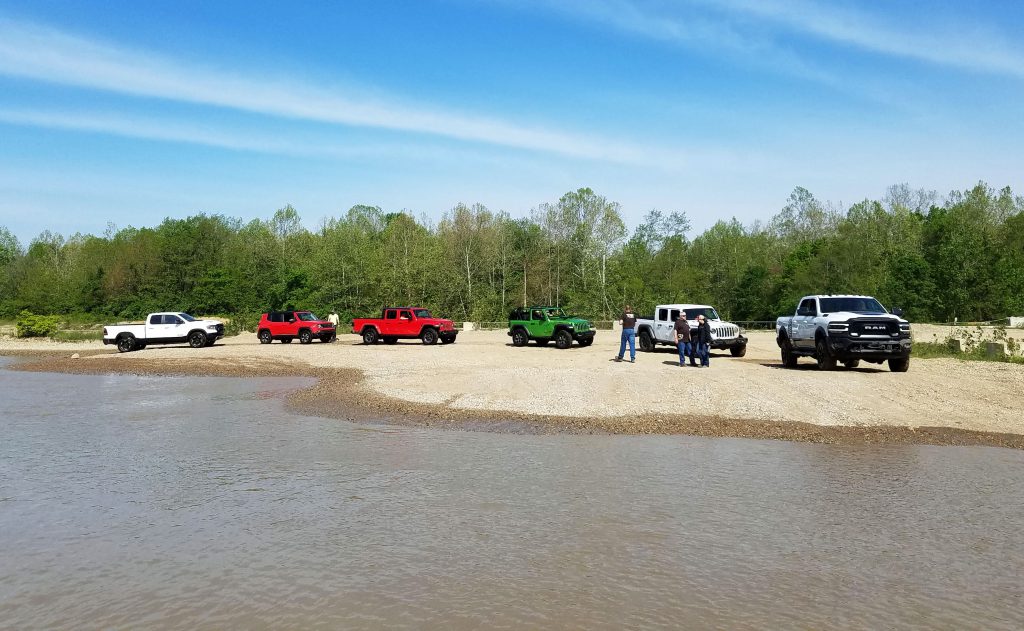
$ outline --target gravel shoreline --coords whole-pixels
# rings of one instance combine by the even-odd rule
[[[14,370],[84,374],[104,374],[235,377],[306,377],[316,379],[315,384],[289,393],[285,405],[294,412],[349,421],[510,433],[553,434],[679,434],[708,437],[728,437],[852,445],[906,444],[995,446],[1024,450],[1024,435],[937,426],[870,425],[828,425],[787,420],[758,420],[709,415],[643,413],[627,416],[580,416],[480,410],[453,407],[445,403],[407,401],[382,395],[367,388],[363,371],[355,368],[318,367],[302,361],[269,361],[263,358],[179,358],[118,355],[102,349],[81,349],[77,360],[49,349],[0,349],[0,355],[30,357],[8,367]]]

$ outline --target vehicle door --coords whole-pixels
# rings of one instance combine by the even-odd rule
[[[539,309],[535,309],[531,311],[531,315],[528,330],[531,337],[544,338],[551,337],[553,330],[553,324],[547,319],[543,310]]]
[[[286,336],[285,314],[281,312],[276,311],[268,314],[268,327],[274,337]]]
[[[150,316],[145,329],[145,333],[147,340],[156,341],[173,337],[171,332],[173,327],[169,319],[173,317],[160,314],[155,314]]]
[[[404,336],[417,336],[419,332],[416,327],[416,323],[413,315],[411,311],[407,309],[401,309],[398,313],[398,334]]]
[[[381,335],[398,335],[398,310],[394,309],[386,309],[384,315],[384,319],[381,325]]]
[[[164,315],[163,320],[167,328],[165,339],[176,341],[180,341],[186,339],[189,329],[189,323],[175,315]]]
[[[655,321],[655,336],[660,341],[670,343],[674,343],[674,327],[675,321],[679,314],[679,309],[658,308]]]
[[[793,330],[794,342],[797,346],[810,347],[814,346],[814,338],[816,325],[815,320],[818,314],[817,303],[816,299],[812,298],[807,298],[801,302],[796,315],[793,321]]]

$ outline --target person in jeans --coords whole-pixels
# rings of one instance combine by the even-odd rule
[[[706,320],[704,315],[698,315],[698,325],[695,333],[696,337],[697,355],[700,359],[700,363],[702,367],[709,367],[709,348],[711,341],[711,332],[709,323]],[[692,333],[691,340],[694,336]]]
[[[635,363],[635,331],[636,317],[631,306],[627,305],[620,319],[622,326],[622,330],[620,340],[620,348],[615,361],[622,361],[628,341],[630,354],[630,363]]]
[[[691,345],[691,332],[689,324],[687,320],[685,311],[681,311],[674,325],[675,340],[679,355],[679,367],[685,366],[685,358],[690,355],[692,364]]]

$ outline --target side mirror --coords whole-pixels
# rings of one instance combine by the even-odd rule
[[[289,318],[288,321],[288,323],[294,323],[297,321],[293,318]]]
[[[903,315],[903,311],[901,308],[897,307],[892,310],[892,314],[898,317],[902,317]]]

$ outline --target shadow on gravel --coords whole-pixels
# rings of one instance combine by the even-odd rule
[[[814,363],[798,363],[794,368],[788,368],[780,363],[770,363],[756,362],[761,366],[766,368],[793,371],[821,372]],[[868,367],[862,366],[852,369],[840,365],[830,372],[848,372],[870,374],[885,372],[891,372],[883,366],[870,366]]]

